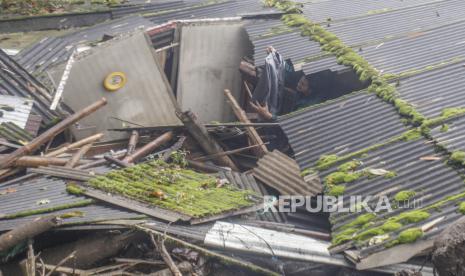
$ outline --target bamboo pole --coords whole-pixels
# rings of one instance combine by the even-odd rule
[[[126,156],[123,160],[123,162],[129,163],[133,163],[147,155],[152,152],[157,148],[161,146],[166,143],[172,139],[174,135],[172,131],[169,131],[160,136],[151,142],[140,148],[135,151],[130,155]]]
[[[42,134],[32,140],[32,141],[11,153],[6,158],[2,159],[0,165],[0,169],[7,168],[14,164],[15,161],[21,157],[30,154],[36,150],[42,145],[74,123],[94,112],[103,106],[106,105],[107,101],[104,97],[98,101],[75,113],[69,117],[60,122],[46,131]]]
[[[79,148],[87,144],[96,142],[97,141],[101,139],[104,135],[103,133],[100,133],[93,135],[80,140],[76,142],[60,148],[50,152],[44,155],[46,157],[55,157],[68,151],[74,149]]]
[[[77,165],[81,158],[92,148],[92,143],[85,145],[76,152],[72,157],[65,165],[65,167],[70,168],[72,168]]]
[[[249,138],[249,143],[252,145],[259,145],[261,146],[253,150],[257,157],[263,157],[268,151],[266,146],[254,127],[249,126],[245,128],[247,134]],[[229,90],[225,89],[224,93],[234,112],[236,116],[242,123],[249,124],[251,123],[247,116],[245,112],[239,105],[234,97]]]

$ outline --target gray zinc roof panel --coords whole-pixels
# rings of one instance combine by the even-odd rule
[[[424,72],[413,76],[406,79],[400,80],[397,90],[401,98],[412,104],[420,113],[429,118],[439,117],[445,108],[461,107],[465,107],[465,97],[463,97],[465,90],[465,67],[463,62],[458,63],[453,64],[440,68]]]
[[[175,11],[152,16],[148,14],[147,17],[153,22],[157,24],[163,23],[172,20],[180,20],[208,18],[215,18],[230,17],[241,16],[239,14],[262,11],[269,11],[274,9],[264,7],[263,3],[261,1],[253,0],[229,0],[225,1],[219,1],[218,3],[203,5],[205,6],[195,6],[189,7]]]
[[[389,11],[399,9],[435,2],[439,0],[385,0],[381,1],[363,0],[329,0],[327,1],[321,1],[305,4],[303,10],[304,14],[312,20],[316,22],[321,22],[329,20],[333,21],[368,15],[371,14]]]
[[[385,74],[387,73],[396,74],[417,70],[440,64],[445,62],[457,60],[465,58],[465,21],[462,21],[406,37],[401,38],[371,46],[363,48],[363,51],[359,52],[368,62],[381,72]]]
[[[278,52],[282,54],[285,59],[291,58],[294,64],[304,61],[305,58],[316,56],[322,53],[319,43],[311,40],[307,37],[300,36],[300,32],[293,32],[291,33],[285,33],[270,37],[259,39],[253,41],[254,49],[254,56],[255,64],[259,65],[263,64],[266,56],[266,48],[269,46],[273,46]]]
[[[448,129],[445,131],[441,130],[442,126],[439,126],[431,130],[430,134],[436,143],[441,146],[445,148],[450,152],[459,151],[465,151],[465,117],[460,117],[446,122]]]
[[[309,62],[307,62],[302,65],[302,69],[305,74],[308,75],[316,73],[323,71],[328,70],[335,72],[339,72],[351,70],[353,69],[349,66],[338,64],[337,61],[336,57],[332,55],[325,57]]]
[[[335,34],[347,45],[359,45],[370,42],[374,42],[406,34],[419,32],[436,27],[448,24],[455,21],[462,20],[465,14],[465,1],[459,0],[449,0],[447,1],[434,2],[429,4],[384,13],[376,14],[339,22],[330,23],[329,27],[324,24],[325,28],[329,31]]]
[[[283,30],[285,29],[290,30],[292,29],[284,25],[280,19],[270,19],[268,20],[246,20],[245,23],[244,27],[246,30],[251,40],[253,41],[260,38],[262,36],[273,33],[273,30],[280,29],[278,30]]]
[[[118,19],[112,20],[81,30],[59,37],[53,37],[45,38],[38,42],[23,50],[14,57],[17,61],[31,73],[39,74],[55,64],[66,61],[69,57],[74,49],[78,44],[86,43],[99,40],[105,35],[115,36],[124,33],[137,29],[150,27],[154,25],[149,21],[140,16],[130,16]]]
[[[89,199],[87,198],[69,194],[66,190],[66,181],[50,177],[45,177],[40,176],[18,181],[14,180],[6,183],[0,184],[0,190],[11,188],[15,191],[0,196],[0,209],[2,214],[7,215],[15,214],[22,212],[43,209],[47,209],[52,207],[63,206]],[[74,208],[82,211],[86,211],[86,215],[79,221],[92,221],[113,218],[133,218],[140,217],[140,214],[128,211],[124,211],[120,208],[106,207],[100,204],[94,204],[83,207]],[[33,215],[25,217],[12,219],[0,219],[0,230],[7,230],[14,225],[17,225],[34,217]],[[66,212],[73,209],[65,209],[65,210],[54,212],[56,214]],[[45,204],[39,204],[40,201],[44,201]]]
[[[294,152],[296,161],[302,169],[311,168],[322,155],[350,153],[387,140],[403,133],[406,129],[394,107],[382,101],[375,95],[363,91],[358,92],[312,107],[307,108],[281,117],[278,122],[285,133]]]
[[[343,196],[375,196],[369,204],[377,201],[377,196],[386,195],[391,199],[398,191],[412,190],[417,192],[413,199],[421,200],[407,209],[401,208],[396,209],[392,212],[383,214],[384,218],[393,217],[402,212],[424,208],[450,196],[465,192],[465,187],[459,173],[444,163],[444,157],[437,153],[433,145],[424,138],[413,141],[403,141],[387,145],[381,148],[368,152],[366,156],[357,158],[363,164],[357,169],[383,169],[395,172],[396,176],[392,178],[386,178],[381,176],[369,178],[363,177],[351,183],[346,183],[346,189]],[[407,228],[418,227],[439,217],[445,216],[445,220],[435,226],[441,230],[448,226],[457,216],[457,208],[452,202],[443,206],[442,211],[431,211],[431,217],[427,220],[412,224],[405,225],[399,230],[391,234],[391,239],[396,238],[398,233]],[[332,232],[339,230],[344,225],[354,220],[361,213],[331,213]],[[383,245],[364,249],[365,254],[386,249]],[[336,166],[321,173],[322,178],[335,171]],[[426,160],[421,158],[428,156],[439,156],[440,160]],[[345,200],[343,206],[347,207],[350,203]],[[429,237],[433,233],[429,233],[425,238]]]

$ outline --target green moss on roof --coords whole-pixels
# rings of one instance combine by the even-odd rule
[[[217,186],[217,180],[215,176],[198,173],[173,164],[167,164],[158,160],[119,170],[112,171],[104,176],[100,176],[92,179],[87,183],[92,187],[107,192],[114,193],[155,206],[172,210],[195,217],[202,217],[216,214],[251,206],[257,203],[252,191],[244,190],[240,190],[230,185]]]
[[[406,191],[401,191],[397,193],[394,197],[394,201],[395,200],[398,202],[402,202],[406,201],[410,199],[416,195],[416,193],[415,191],[405,190]]]
[[[91,199],[87,199],[89,200],[83,200],[71,203],[45,208],[32,210],[22,211],[17,213],[11,214],[6,215],[1,218],[5,219],[11,219],[16,218],[25,217],[42,214],[50,213],[63,210],[87,206],[92,204],[96,202],[95,201]]]
[[[340,196],[344,194],[345,190],[345,185],[335,185],[331,187],[330,187],[328,192],[327,194],[331,196]]]
[[[423,236],[423,232],[421,229],[417,228],[412,228],[404,230],[400,233],[398,239],[399,243],[404,244],[408,243],[412,243],[414,242]]]
[[[465,152],[461,151],[456,151],[452,153],[450,157],[450,160],[456,163],[458,163],[462,164],[465,160]]]
[[[458,206],[458,211],[463,214],[465,215],[465,202],[461,202]]]
[[[338,170],[342,172],[347,172],[352,171],[358,168],[361,164],[361,162],[357,160],[352,160],[354,161],[350,161],[343,164],[338,167]]]
[[[376,214],[372,213],[368,213],[360,215],[359,216],[349,223],[344,225],[341,229],[344,230],[349,229],[353,227],[358,227],[362,226],[376,218]]]

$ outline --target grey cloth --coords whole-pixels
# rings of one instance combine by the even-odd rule
[[[285,62],[282,57],[277,51],[273,51],[266,57],[265,61],[265,65],[259,76],[259,80],[256,87],[254,91],[252,100],[261,104],[267,103],[270,113],[276,116],[280,112],[281,108],[284,86]]]

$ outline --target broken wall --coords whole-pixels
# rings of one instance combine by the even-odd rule
[[[230,89],[236,99],[240,99],[242,79],[238,69],[242,57],[250,55],[253,49],[247,35],[240,22],[226,22],[216,23],[191,24],[183,26],[181,32],[181,39],[177,91],[177,100],[183,110],[191,109],[202,122],[220,121],[227,122],[235,119],[234,115],[224,96],[224,89]]]

